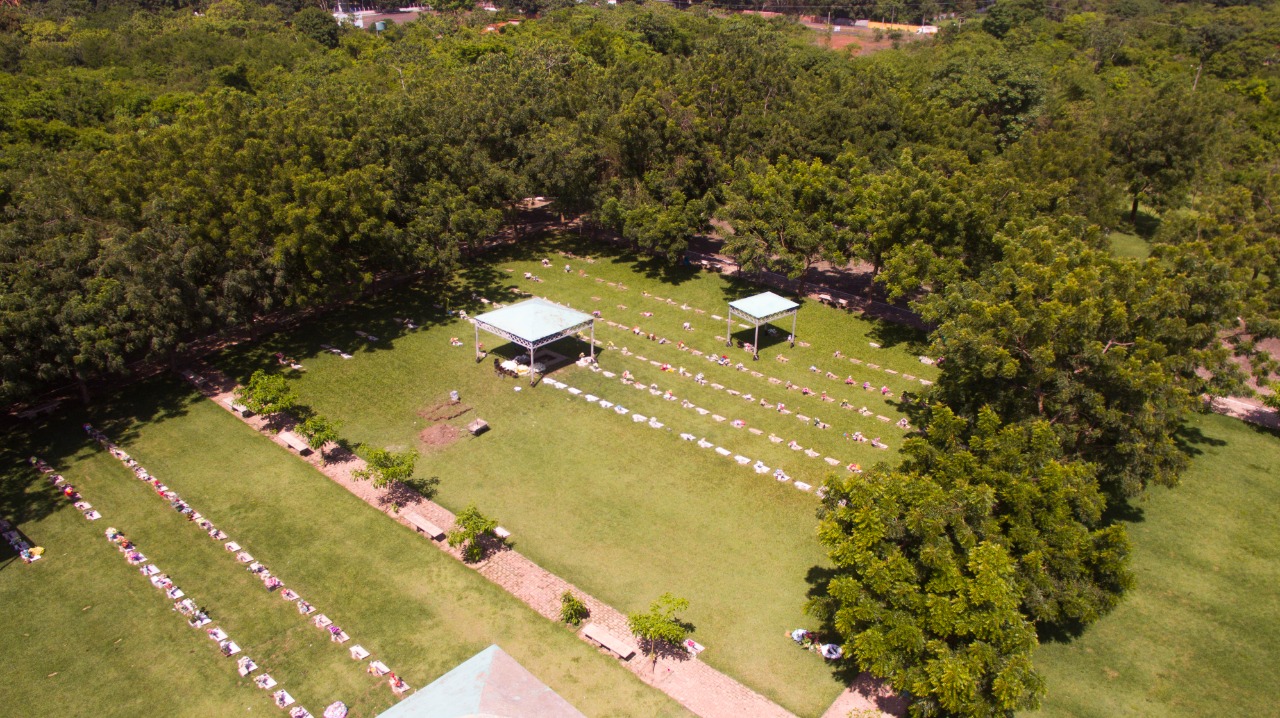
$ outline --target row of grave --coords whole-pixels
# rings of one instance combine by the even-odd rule
[[[172,507],[216,541],[223,543],[224,549],[249,571],[262,581],[268,591],[278,592],[283,600],[294,602],[300,616],[308,617],[314,626],[328,633],[332,642],[342,644],[351,640],[349,635],[324,614],[317,614],[317,609],[296,592],[289,588],[264,565],[259,562],[242,546],[195,509],[101,432],[85,423],[84,430],[135,474],[138,479],[150,484],[160,498],[167,500]],[[191,617],[190,624],[198,628],[209,622],[209,617],[190,600],[178,601],[184,597],[177,591],[169,596],[176,601],[174,609]],[[410,687],[381,661],[372,660],[367,672],[379,676],[389,676],[388,682],[395,694],[404,694]],[[230,653],[224,643],[229,640],[220,628],[207,629],[211,638],[218,641],[225,655],[231,656],[239,652],[239,646],[230,645],[236,649]],[[293,698],[281,689],[273,695],[273,701],[281,708],[292,706]],[[258,668],[250,658],[244,656],[237,664],[240,675],[245,676]],[[253,680],[259,688],[270,689],[277,685],[276,680],[264,672]],[[372,653],[358,644],[349,648],[352,659],[362,661],[371,657]],[[157,585],[161,575],[153,564],[139,569]],[[336,702],[325,712],[326,716],[346,710],[340,702]],[[291,709],[291,717],[302,718],[311,714],[303,708]],[[147,560],[139,555],[129,562],[136,565]]]
[[[933,383],[928,379],[916,377],[893,369],[885,368],[873,363],[865,362],[855,357],[847,356],[838,350],[833,356],[840,359],[846,359],[853,364],[899,376],[910,381],[917,381],[925,386],[929,386]],[[661,297],[642,290],[641,296],[672,307],[677,307],[684,311],[691,311],[699,315],[708,315],[708,311],[693,306],[685,302],[677,302],[673,299]],[[592,277],[581,270],[577,275],[582,278],[590,278],[599,283],[626,291],[627,287],[618,283],[608,281],[599,277]],[[935,360],[926,356],[919,356],[919,360],[922,364],[929,365],[935,364]],[[710,312],[709,317],[715,321],[727,321],[725,317]],[[802,341],[796,341],[797,346],[808,349],[809,343]],[[869,342],[869,346],[874,349],[880,349],[880,345],[874,342]],[[738,328],[747,329],[752,327],[746,324],[738,323]],[[626,309],[625,305],[618,305],[619,309]],[[593,300],[601,301],[599,297],[592,297]],[[716,337],[721,341],[727,341],[722,337]]]
[[[657,418],[635,413],[621,404],[613,402],[551,378],[547,378],[545,382],[552,387],[582,398],[587,402],[593,404],[622,416],[629,416],[635,424],[644,424],[653,429],[665,429],[667,425]],[[683,432],[678,435],[682,440],[696,442],[701,448],[714,450],[717,454],[731,459],[739,465],[753,469],[757,474],[771,474],[779,481],[790,481],[791,477],[781,468],[774,469],[757,460],[753,463],[750,458],[714,444],[691,433]],[[853,463],[845,463],[832,457],[822,457],[820,453],[803,447],[793,440],[787,444],[792,450],[804,452],[810,458],[821,458],[831,466],[843,466],[850,471],[861,471],[861,467]],[[793,484],[797,489],[808,492],[814,489],[812,485],[796,480]],[[779,443],[783,441],[780,437],[770,436],[770,440]],[[661,391],[654,389],[650,393],[657,392],[655,396],[664,395]],[[818,489],[820,496],[823,489]],[[601,372],[606,375],[611,373]]]
[[[678,350],[688,352],[692,355],[723,366],[733,365],[738,370],[748,372],[758,378],[765,378],[773,385],[784,385],[789,389],[799,390],[806,395],[811,395],[827,401],[836,401],[828,396],[825,391],[814,391],[788,381],[765,375],[761,372],[749,369],[745,363],[740,361],[734,364],[727,354],[715,352],[705,352],[692,346],[683,340],[672,342],[655,334],[646,332],[638,325],[629,326],[606,319],[601,314],[599,318],[606,326],[642,337],[654,337],[659,344],[674,344]],[[813,364],[810,368],[810,372],[847,386],[857,386],[858,382],[849,374],[842,378],[836,373],[824,370]],[[893,394],[887,386],[881,386],[879,390],[882,396],[892,398]],[[876,389],[868,382],[864,380],[861,384],[864,390]],[[724,337],[716,335],[715,339],[720,342],[726,341]],[[896,370],[884,369],[888,373],[899,374]],[[869,367],[879,369],[879,365],[864,364]],[[932,384],[927,380],[921,380],[926,386]],[[901,375],[905,378],[916,379],[911,375]],[[860,364],[860,360],[851,360]]]
[[[636,380],[627,372],[623,372],[621,376],[592,364],[587,364],[589,368],[610,379],[616,378],[622,383],[668,401],[679,401],[682,408],[689,409],[700,415],[721,423],[728,421],[727,417],[721,416],[678,396],[670,390],[663,391],[655,385],[650,385]],[[754,427],[748,427],[743,419],[735,419],[729,423],[735,428],[744,429],[754,435],[763,436],[763,431]],[[796,418],[804,425],[825,428],[830,426],[802,414],[795,414]],[[787,445],[791,449],[805,452],[808,456],[816,458],[820,454],[810,449],[805,449],[792,439]],[[869,441],[873,447],[880,449],[889,449],[888,445],[876,438]],[[848,438],[858,442],[868,441],[860,432],[856,432]],[[750,402],[753,398],[749,395],[743,395],[729,388],[726,392],[736,396],[743,396]],[[772,443],[781,443],[783,439],[771,433],[768,438]],[[840,461],[826,456],[825,461],[834,466],[841,465]],[[714,389],[724,389],[723,385],[711,384]],[[855,471],[858,464],[845,464]],[[655,363],[660,369],[666,365]],[[785,414],[792,413],[784,409]]]
[[[138,568],[140,573],[149,579],[150,583],[165,594],[168,599],[175,601],[174,610],[187,617],[189,627],[200,629],[213,622],[207,612],[203,609],[140,551],[137,544],[116,528],[110,526],[105,532],[106,539],[115,545],[128,564]],[[74,499],[77,510],[88,503],[71,485],[46,462],[33,456],[30,463],[43,474],[69,499]],[[242,648],[220,627],[205,629],[211,639],[216,642],[221,655],[231,657],[242,653]],[[283,708],[292,706],[296,701],[283,689],[272,694],[273,703]],[[240,675],[245,676],[257,668],[256,664],[245,655],[236,661]],[[264,672],[254,682],[262,688],[276,687],[277,682]],[[301,706],[295,706],[290,711],[291,718],[311,718],[311,713]],[[90,509],[86,514],[90,511],[97,515],[90,520],[96,520],[102,517],[98,511]]]
[[[706,380],[701,372],[694,374],[681,367],[674,367],[668,363],[660,362],[632,352],[624,348],[618,354],[646,363],[664,372],[669,372],[697,383],[742,399],[760,407],[788,416],[794,416],[803,424],[810,425],[810,417],[804,414],[796,413],[786,407],[783,402],[771,403],[762,397],[757,401],[755,396],[749,392],[745,393],[718,383]],[[864,417],[874,417],[884,423],[890,423],[892,418],[876,414],[864,406],[857,410]],[[893,425],[900,429],[909,430],[910,425],[904,417]],[[861,432],[844,432],[852,439],[860,441]],[[820,428],[829,428],[827,424],[815,420],[811,424]],[[843,401],[839,406],[844,409],[853,410],[852,404]],[[764,376],[756,372],[752,373],[759,377]],[[873,444],[880,448],[877,440]],[[771,382],[776,380],[769,376]],[[834,399],[824,399],[830,402]]]
[[[4,519],[0,519],[0,534],[3,538],[19,556],[23,563],[29,565],[43,558],[44,551],[42,547],[34,546],[28,542],[12,523]]]

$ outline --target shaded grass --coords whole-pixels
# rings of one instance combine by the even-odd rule
[[[1280,529],[1274,519],[1274,507],[1279,504],[1280,439],[1232,419],[1211,415],[1194,418],[1190,428],[1204,438],[1193,447],[1199,453],[1177,489],[1152,488],[1142,505],[1142,519],[1130,526],[1137,586],[1117,609],[1070,643],[1042,645],[1035,659],[1048,681],[1048,698],[1038,716],[1201,716],[1274,714],[1280,681],[1275,672],[1280,638]]]
[[[353,715],[374,715],[395,702],[385,682],[369,676],[336,644],[235,562],[219,545],[172,510],[112,457],[73,438],[78,430],[69,423],[59,428],[66,459],[62,471],[106,517],[90,524],[69,506],[58,506],[43,518],[23,523],[23,530],[49,549],[48,559],[32,566],[8,565],[0,576],[0,634],[15,680],[5,682],[0,698],[13,714],[214,715],[268,708],[269,697],[236,675],[232,661],[221,657],[204,633],[188,628],[166,600],[101,535],[109,524],[126,532],[260,664],[314,714],[338,698],[353,706]],[[577,639],[339,487],[206,400],[193,398],[184,413],[139,427],[125,448],[285,580],[417,688],[425,685],[491,643],[497,643],[588,715],[686,715],[683,709]],[[7,487],[35,473],[19,468],[9,455]],[[149,414],[121,401],[119,417]],[[99,416],[92,420],[119,428],[123,419]]]
[[[1145,259],[1151,255],[1151,246],[1147,240],[1135,234],[1113,231],[1109,236],[1112,253],[1118,257],[1126,258]]]
[[[669,428],[657,431],[549,387],[495,378],[490,362],[473,362],[473,327],[445,314],[445,309],[485,310],[473,295],[513,302],[518,287],[588,311],[598,306],[614,321],[636,322],[675,341],[687,334],[697,347],[711,351],[725,326],[709,318],[748,290],[719,276],[686,269],[666,270],[628,256],[603,256],[593,264],[571,259],[572,275],[562,272],[566,259],[552,253],[549,270],[538,263],[551,249],[521,245],[509,256],[467,269],[448,290],[407,288],[246,350],[232,351],[217,362],[243,380],[255,368],[273,366],[270,353],[283,349],[308,367],[294,382],[305,403],[344,424],[343,435],[372,446],[424,449],[417,434],[428,425],[417,413],[457,390],[475,411],[455,420],[460,425],[484,417],[494,430],[429,453],[419,464],[419,476],[441,478],[437,500],[455,511],[472,502],[514,532],[518,548],[532,559],[623,611],[640,610],[665,590],[688,598],[698,641],[709,647],[701,658],[801,715],[820,715],[843,687],[826,664],[793,646],[784,633],[808,622],[802,611],[809,569],[826,563],[815,537],[814,498],[676,437],[681,430],[696,433],[816,485],[832,467],[747,433],[574,366],[557,371],[556,378],[664,421]],[[738,418],[830,455],[867,464],[897,455],[841,439],[842,432],[860,430],[900,446],[902,430],[738,372],[646,340],[635,351],[706,373],[709,379],[787,404],[835,425],[826,432],[605,350],[600,364],[615,372],[628,369],[728,418]],[[895,405],[872,393],[817,377],[808,371],[809,364],[889,384],[900,394],[911,382],[832,358],[835,349],[920,375],[933,370],[916,360],[919,337],[892,331],[894,347],[874,350],[878,327],[841,311],[810,303],[802,311],[800,336],[812,347],[769,346],[755,366],[771,375],[854,397],[877,413],[898,418]],[[357,328],[384,339],[347,361],[316,351],[322,342],[350,347]],[[700,316],[641,296],[644,290],[707,310]],[[586,344],[569,338],[551,348],[571,358],[587,350]],[[417,332],[398,332],[391,318],[409,315],[425,327]],[[618,343],[631,334],[597,325],[596,337]],[[594,281],[596,276],[628,286],[625,292]],[[545,278],[541,284],[523,280],[525,270]],[[696,332],[681,331],[683,321],[696,321]],[[462,337],[465,347],[449,347],[450,336]],[[784,365],[771,358],[780,352],[793,359]],[[745,352],[734,349],[735,360],[751,361]]]

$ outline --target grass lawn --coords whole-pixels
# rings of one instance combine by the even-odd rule
[[[602,352],[601,367],[620,373],[624,368],[728,419],[741,418],[764,433],[759,436],[577,367],[558,370],[554,377],[666,423],[657,431],[548,386],[495,378],[489,361],[477,365],[472,358],[473,327],[432,307],[433,303],[477,313],[485,308],[473,295],[512,302],[517,287],[587,310],[598,308],[613,321],[639,325],[706,351],[722,350],[762,373],[830,392],[896,421],[901,393],[922,386],[902,374],[928,376],[933,368],[919,363],[917,336],[809,302],[801,311],[799,337],[812,345],[793,349],[780,342],[790,327],[763,346],[759,362],[713,338],[724,333],[724,304],[754,291],[713,274],[668,269],[626,257],[603,257],[593,264],[570,259],[574,272],[564,273],[565,259],[542,248],[468,268],[450,294],[411,289],[392,292],[356,310],[338,313],[249,349],[232,351],[215,362],[242,379],[254,369],[273,366],[272,352],[285,351],[308,367],[294,382],[305,403],[341,422],[348,440],[389,447],[419,447],[426,454],[417,473],[441,478],[438,501],[455,511],[473,502],[514,532],[518,550],[623,611],[640,610],[665,590],[688,598],[697,640],[709,647],[701,658],[801,715],[820,715],[842,687],[825,664],[792,645],[784,632],[809,623],[802,611],[812,569],[826,563],[815,537],[815,498],[678,438],[680,431],[694,433],[816,486],[832,467],[767,440],[770,432],[839,459],[865,464],[896,459],[896,453],[845,440],[843,432],[861,431],[900,447],[901,429],[735,370],[597,323],[596,337],[619,348]],[[485,435],[430,449],[418,437],[428,423],[419,413],[456,389],[474,410],[452,421],[457,426],[481,416],[495,428]],[[832,423],[826,431],[620,354],[626,344],[637,354],[704,372],[710,380]],[[901,373],[893,374],[833,358],[835,349]],[[318,351],[321,343],[340,345],[356,355],[348,361]],[[391,318],[408,316],[424,326],[416,332],[400,331]],[[573,358],[585,344],[567,339],[553,348]],[[843,385],[848,374],[875,383],[873,392]],[[376,334],[382,341],[356,348],[355,330]],[[643,290],[678,301],[676,307],[641,295]],[[547,280],[538,284],[521,278],[526,270]],[[881,398],[881,385],[891,387],[896,398]],[[449,337],[460,336],[466,346],[450,347]],[[703,315],[679,307],[683,303],[706,310]],[[551,256],[553,268],[541,267],[542,256]],[[839,382],[824,378],[826,370],[839,374]],[[692,333],[679,328],[687,320],[696,326]]]
[[[10,670],[0,695],[9,715],[218,715],[273,710],[267,695],[240,677],[202,631],[193,630],[102,535],[108,525],[124,531],[235,639],[255,661],[316,716],[331,700],[344,700],[356,715],[373,715],[394,703],[390,690],[347,656],[347,647],[359,642],[415,686],[422,687],[489,644],[496,643],[587,715],[688,715],[679,706],[573,636],[337,486],[218,407],[170,382],[139,386],[113,404],[113,414],[63,418],[34,438],[36,445],[4,454],[3,509],[34,542],[47,548],[46,560],[26,567],[10,557],[0,568],[0,641]],[[86,418],[108,431],[111,437],[354,637],[345,647],[332,643],[280,597],[269,592],[219,545],[173,510],[110,455],[85,441],[77,425]],[[49,491],[48,483],[22,464],[27,451],[48,457],[105,517],[92,523]]]
[[[813,572],[826,564],[815,538],[815,498],[678,438],[685,430],[817,485],[831,467],[767,440],[769,432],[863,465],[898,457],[842,438],[847,431],[882,437],[897,450],[903,433],[873,416],[901,417],[899,399],[935,372],[918,361],[919,336],[808,302],[801,311],[796,349],[763,334],[760,362],[722,344],[724,303],[754,291],[718,276],[613,256],[569,263],[545,246],[471,266],[449,290],[401,289],[249,347],[228,351],[214,362],[241,379],[283,350],[308,367],[292,378],[305,403],[341,422],[350,441],[424,451],[418,474],[440,477],[438,501],[456,511],[472,501],[514,532],[517,549],[623,611],[640,610],[664,590],[687,597],[705,660],[803,716],[819,716],[842,687],[821,660],[794,647],[783,631],[809,623],[800,610]],[[243,679],[101,535],[109,524],[126,532],[304,705],[314,712],[341,698],[359,715],[373,715],[393,702],[390,692],[211,541],[83,436],[78,423],[90,419],[417,688],[494,642],[588,715],[684,716],[683,709],[501,591],[175,381],[142,384],[90,416],[60,417],[30,437],[12,438],[1,455],[0,512],[49,553],[38,565],[0,564],[0,642],[11,667],[0,698],[11,714],[218,715],[269,709],[266,696]],[[1280,439],[1221,416],[1196,417],[1186,435],[1195,459],[1180,488],[1151,490],[1131,531],[1138,586],[1120,607],[1075,641],[1042,645],[1036,660],[1049,683],[1043,716],[1196,716],[1269,713],[1280,684],[1272,672],[1280,630],[1280,532],[1269,510],[1279,501]],[[471,359],[470,325],[433,307],[484,311],[476,296],[512,302],[515,288],[537,293],[706,351],[723,351],[753,370],[868,407],[870,418],[751,376],[597,322],[602,368],[635,376],[763,433],[759,436],[578,367],[561,368],[554,377],[667,424],[657,431],[553,388],[500,379]],[[429,447],[418,436],[431,422],[419,413],[444,399],[452,389],[474,410],[444,422],[455,427],[482,416],[494,427],[487,435]],[[24,464],[32,452],[54,461],[106,518],[87,523]],[[621,354],[623,347],[754,396],[749,402]],[[761,397],[833,424],[825,431],[759,406]],[[321,343],[341,345],[356,355],[349,362],[318,350]],[[587,346],[567,339],[552,348],[572,357]],[[382,341],[356,346],[355,330],[376,333]],[[891,388],[893,398],[860,388],[863,380]],[[391,318],[407,316],[423,326],[407,332]],[[827,372],[856,378],[857,387],[824,378]],[[527,270],[546,279],[539,284],[521,279]]]
[[[1215,415],[1196,418],[1191,425],[1197,456],[1179,487],[1171,490],[1154,488],[1141,506],[1144,518],[1130,526],[1137,587],[1115,611],[1069,644],[1043,644],[1036,659],[1048,682],[1048,698],[1038,715],[1059,717],[1275,715],[1280,680],[1275,671],[1280,652],[1280,529],[1273,512],[1280,503],[1280,439],[1235,420]]]
[[[1115,256],[1125,258],[1145,259],[1151,255],[1151,247],[1148,241],[1135,234],[1113,231],[1109,236],[1112,252]]]

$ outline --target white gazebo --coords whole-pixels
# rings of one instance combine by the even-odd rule
[[[476,352],[479,357],[479,333],[482,329],[528,349],[530,358],[530,385],[534,379],[533,372],[534,356],[537,349],[565,337],[572,336],[584,329],[591,328],[590,350],[594,359],[594,317],[541,298],[533,298],[477,316],[473,320],[476,330]]]
[[[758,359],[759,327],[790,314],[793,319],[793,326],[790,336],[791,347],[795,347],[796,317],[799,304],[771,292],[765,292],[760,294],[730,302],[727,320],[726,346],[732,346],[732,320],[736,316],[752,323],[755,328],[755,341],[753,345],[753,357]]]

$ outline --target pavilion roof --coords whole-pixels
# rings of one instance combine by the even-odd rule
[[[486,329],[528,345],[539,345],[549,338],[564,336],[593,322],[592,316],[541,298],[533,298],[474,317],[475,321]]]
[[[378,718],[468,718],[480,716],[499,718],[585,718],[580,712],[497,646],[491,645],[435,681],[381,714]]]
[[[776,317],[798,309],[799,304],[771,292],[765,292],[760,294],[730,302],[729,306],[738,313],[760,321]]]

